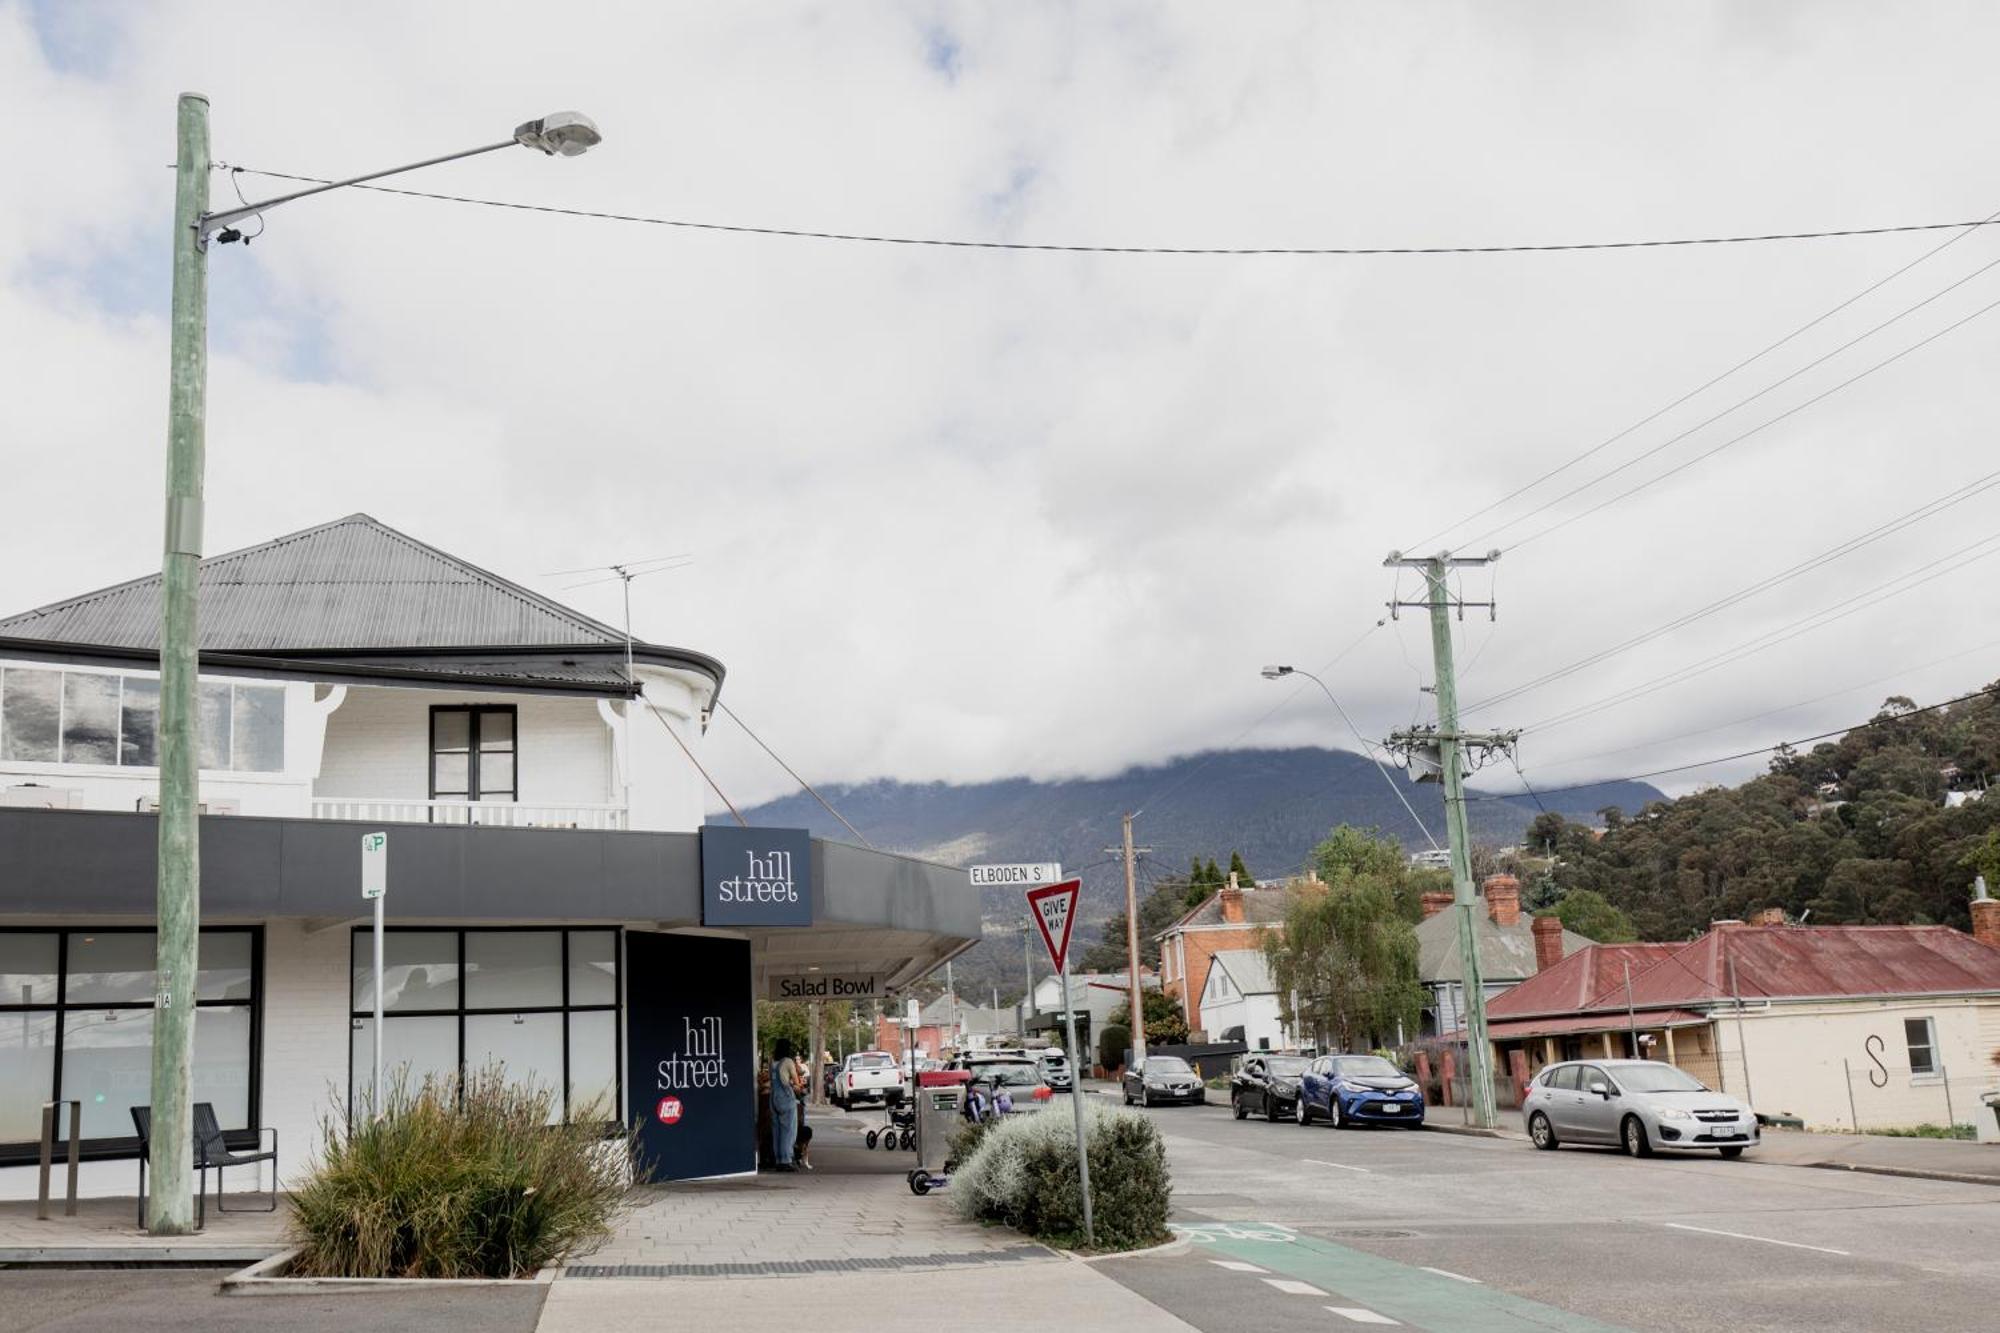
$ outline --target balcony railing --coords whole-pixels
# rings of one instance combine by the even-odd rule
[[[472,802],[448,800],[395,800],[360,798],[313,798],[313,818],[400,823],[421,823],[600,830],[619,830],[628,826],[625,808],[608,804],[569,804],[555,805],[509,802]]]

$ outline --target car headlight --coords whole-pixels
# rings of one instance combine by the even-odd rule
[[[1297,1095],[1298,1085],[1294,1082],[1287,1082],[1275,1081],[1271,1084],[1272,1091],[1282,1096],[1289,1097]]]
[[[1662,1120],[1687,1121],[1693,1118],[1689,1112],[1680,1108],[1670,1107],[1656,1108],[1656,1117]]]
[[[1372,1090],[1362,1085],[1343,1080],[1339,1080],[1336,1085],[1341,1092],[1361,1094]]]

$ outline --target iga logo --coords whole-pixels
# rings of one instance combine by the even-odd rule
[[[656,1117],[663,1124],[671,1126],[677,1124],[683,1114],[683,1104],[678,1097],[668,1096],[661,1099],[656,1110]]]

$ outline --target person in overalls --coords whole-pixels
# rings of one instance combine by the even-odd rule
[[[773,1170],[787,1172],[794,1170],[799,1107],[796,1066],[791,1043],[788,1038],[779,1038],[774,1045],[774,1061],[771,1072],[772,1142]]]

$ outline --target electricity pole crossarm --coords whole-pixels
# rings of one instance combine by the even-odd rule
[[[1464,786],[1466,750],[1485,751],[1510,747],[1517,733],[1464,733],[1459,726],[1450,613],[1473,604],[1493,610],[1493,603],[1468,603],[1452,597],[1446,585],[1450,569],[1483,566],[1499,559],[1498,550],[1481,557],[1455,557],[1446,553],[1424,558],[1410,558],[1393,551],[1384,562],[1386,567],[1416,569],[1425,578],[1427,596],[1421,603],[1390,602],[1392,614],[1402,605],[1421,605],[1430,615],[1435,669],[1438,718],[1436,728],[1397,734],[1388,744],[1412,757],[1434,750],[1438,777],[1443,786],[1460,958],[1468,1072],[1474,1121],[1485,1128],[1495,1124],[1495,1098],[1479,949],[1477,913],[1479,908],[1472,880]]]

